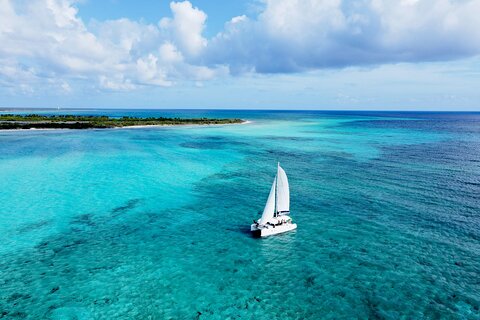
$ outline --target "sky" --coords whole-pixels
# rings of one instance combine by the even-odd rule
[[[166,1],[159,0],[0,0],[0,108],[20,107],[25,108],[167,108],[399,110],[480,110],[480,0],[237,0],[233,1],[217,0]]]

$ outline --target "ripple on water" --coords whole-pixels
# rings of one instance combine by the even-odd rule
[[[232,127],[222,128],[159,130],[123,130],[92,137],[91,133],[75,133],[79,140],[69,134],[12,140],[9,158],[0,160],[0,186],[12,191],[20,182],[10,158],[23,157],[23,169],[28,171],[29,186],[16,196],[0,196],[4,220],[12,239],[36,239],[28,247],[7,251],[0,261],[0,317],[8,319],[120,319],[141,318],[164,319],[217,319],[236,318],[259,319],[422,319],[479,319],[480,295],[479,229],[480,225],[477,174],[480,155],[475,147],[463,152],[456,146],[477,146],[470,139],[475,130],[460,129],[456,134],[438,127],[425,128],[423,124],[407,124],[409,120],[340,124],[330,119],[324,128],[321,116],[311,115],[308,122],[277,121],[273,126],[258,124],[256,132]],[[292,196],[292,215],[299,227],[296,231],[271,238],[253,239],[248,231],[250,221],[257,218],[264,205],[278,160],[289,173]],[[4,212],[29,212],[26,203],[42,218],[32,221]],[[61,152],[52,151],[43,145],[61,141]],[[21,152],[22,144],[37,150],[32,157]],[[42,198],[40,190],[54,196],[63,193],[49,202]],[[329,136],[324,142],[320,137],[327,132]],[[316,130],[304,130],[313,123]],[[73,166],[57,168],[63,162]]]

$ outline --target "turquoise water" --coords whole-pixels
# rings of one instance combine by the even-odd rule
[[[240,117],[253,123],[242,125],[71,131],[0,131],[0,318],[13,319],[349,319],[479,319],[480,310],[480,113],[398,113],[218,111],[71,111],[77,114],[196,116]],[[260,216],[279,160],[290,178],[292,215],[299,228],[294,232],[263,239],[253,239],[248,233],[250,222]]]

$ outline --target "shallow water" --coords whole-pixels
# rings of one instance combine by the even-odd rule
[[[430,318],[479,319],[480,310],[480,114],[442,113],[195,111],[194,116],[240,117],[254,122],[246,125],[99,130],[30,131],[0,132],[0,318],[61,319],[234,319],[333,319],[346,318],[399,319]],[[249,226],[263,208],[278,160],[290,178],[292,215],[299,228],[294,232],[264,239],[253,239],[248,232]],[[83,114],[191,116],[189,111],[100,111],[74,111]]]

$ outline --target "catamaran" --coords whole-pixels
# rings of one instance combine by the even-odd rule
[[[290,196],[288,180],[285,172],[278,163],[277,168],[277,174],[273,182],[262,216],[259,220],[254,222],[251,226],[251,231],[254,236],[263,237],[281,233],[296,229],[297,225],[293,223],[291,217],[289,216],[290,210]]]

